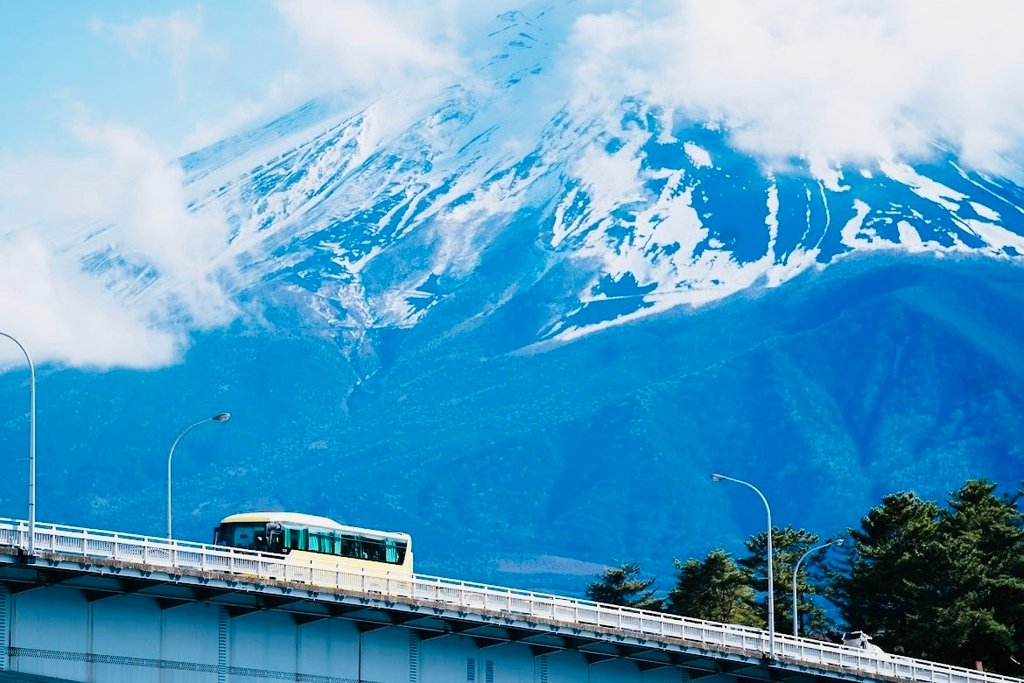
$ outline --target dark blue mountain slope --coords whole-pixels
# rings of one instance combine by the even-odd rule
[[[428,285],[440,301],[423,323],[412,328],[377,330],[362,356],[343,353],[336,339],[299,318],[269,330],[244,326],[197,338],[184,364],[159,371],[91,373],[43,368],[39,378],[39,519],[161,535],[167,450],[180,428],[210,413],[232,411],[232,421],[191,431],[175,453],[175,526],[180,536],[204,541],[222,514],[263,507],[306,510],[366,526],[407,530],[415,536],[420,571],[540,589],[579,590],[598,564],[635,559],[668,580],[672,558],[701,555],[717,545],[738,552],[743,538],[763,528],[761,504],[749,491],[709,481],[711,470],[756,482],[772,503],[775,520],[830,535],[852,525],[885,493],[906,488],[937,499],[969,477],[985,476],[1016,487],[1024,470],[1024,360],[1024,271],[1009,265],[976,260],[857,258],[797,279],[785,287],[744,294],[698,310],[680,308],[561,344],[522,345],[550,298],[572,274],[527,255],[533,286],[513,304],[467,320],[463,314],[484,304],[509,269],[481,268],[450,297],[443,277]],[[10,484],[0,489],[1,514],[24,517],[25,419],[17,407],[27,400],[23,374],[11,371],[0,378],[0,405],[12,406],[0,427],[0,450],[9,460]],[[492,257],[512,259],[517,250],[497,246]]]

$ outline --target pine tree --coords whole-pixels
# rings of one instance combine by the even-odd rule
[[[678,571],[676,586],[669,592],[667,611],[674,614],[718,622],[764,627],[765,619],[758,615],[754,602],[755,595],[751,585],[751,575],[739,567],[730,555],[720,548],[710,552],[703,561],[692,558],[683,563],[675,559],[675,565]]]
[[[944,578],[944,597],[939,606],[940,615],[934,636],[942,646],[945,661],[970,667],[980,660],[987,670],[1019,674],[1024,670],[1019,663],[1024,650],[1024,517],[1017,507],[1017,498],[997,497],[995,484],[984,480],[971,480],[950,496],[948,511],[944,511],[940,519],[940,527],[947,556],[947,574]]]
[[[877,643],[891,652],[969,667],[980,661],[987,670],[1019,675],[1024,671],[1020,663],[1024,654],[1024,517],[1017,505],[1020,497],[997,497],[995,483],[972,479],[950,496],[948,510],[904,492],[888,496],[862,520],[862,530],[850,532],[854,540],[848,559],[848,573],[835,577],[834,588],[843,618],[852,627],[875,633]]]
[[[833,585],[835,602],[839,605],[842,618],[851,629],[860,629],[873,634],[876,643],[889,652],[939,660],[942,655],[935,638],[935,629],[948,561],[939,527],[940,509],[935,503],[923,500],[908,491],[884,496],[881,505],[872,509],[862,520],[860,530],[851,530],[853,543],[847,554],[847,567],[844,573],[835,575]]]
[[[586,595],[591,601],[655,611],[661,611],[663,604],[663,599],[655,597],[656,590],[649,590],[656,579],[638,579],[641,570],[638,563],[625,563],[616,568],[608,568],[599,576],[598,580],[587,586]]]
[[[775,527],[772,531],[775,616],[776,632],[792,632],[792,592],[793,568],[802,555],[818,543],[820,537],[808,531],[788,526],[784,528]],[[808,565],[814,561],[812,556],[801,565],[798,583],[799,614],[804,632],[823,633],[827,626],[824,610],[814,602],[813,596],[822,594],[826,591],[810,578],[818,573]],[[745,543],[750,555],[737,561],[753,576],[757,578],[755,585],[759,593],[758,610],[760,614],[767,614],[767,532],[761,532],[750,537]]]

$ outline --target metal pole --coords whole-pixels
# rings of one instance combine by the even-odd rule
[[[711,475],[713,481],[726,480],[746,486],[753,490],[761,499],[765,506],[767,514],[767,550],[768,614],[769,655],[771,659],[775,659],[774,600],[773,554],[772,539],[772,524],[770,507],[766,498],[758,488],[748,482],[716,473]]]
[[[36,382],[34,365],[30,355],[25,347],[14,337],[7,333],[0,331],[0,335],[13,341],[25,355],[30,371],[30,423],[29,428],[30,432],[29,441],[29,522],[27,552],[29,556],[34,556],[34,538],[36,514],[36,502],[35,498],[36,488],[35,447],[35,407],[36,401],[35,396],[36,392],[35,387]]]
[[[799,637],[798,631],[799,627],[798,612],[798,604],[797,581],[799,569],[802,562],[812,553],[835,544],[838,545],[843,545],[843,539],[841,538],[810,549],[801,556],[795,565],[793,572],[792,598],[793,602],[793,633],[794,637]]]
[[[170,450],[167,462],[167,539],[172,541],[172,462],[174,451],[178,443],[185,434],[195,427],[201,424],[212,421],[222,422],[228,420],[231,415],[228,413],[221,413],[211,417],[205,418],[190,425],[181,431],[173,443]]]

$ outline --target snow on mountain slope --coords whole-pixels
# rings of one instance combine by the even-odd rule
[[[820,169],[797,159],[776,167],[730,148],[729,131],[709,122],[681,120],[638,99],[624,99],[614,112],[569,107],[554,60],[557,42],[545,32],[564,30],[564,20],[553,15],[500,14],[475,78],[425,99],[409,100],[399,93],[363,106],[342,105],[340,97],[314,101],[258,130],[183,158],[195,210],[226,211],[233,236],[223,259],[236,264],[234,290],[288,290],[304,298],[309,319],[357,340],[372,328],[414,326],[473,273],[490,245],[509,229],[526,230],[546,262],[567,264],[577,276],[568,300],[552,302],[545,322],[531,332],[533,340],[564,340],[680,305],[702,305],[754,287],[778,287],[808,269],[822,268],[850,255],[878,250],[1019,260],[1024,254],[1024,191],[1011,182],[971,172],[938,147],[934,162],[916,167],[898,159],[880,159],[871,164]],[[127,268],[121,278],[146,285],[143,274]],[[502,294],[505,303],[516,298],[515,288]]]

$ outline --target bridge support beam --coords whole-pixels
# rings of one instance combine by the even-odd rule
[[[0,555],[0,680],[90,683],[119,680],[147,683],[251,683],[266,680],[308,680],[323,683],[432,683],[510,681],[527,683],[688,683],[699,678],[716,683],[761,683],[778,679],[777,666],[766,666],[760,658],[693,647],[680,641],[655,641],[626,630],[593,629],[584,622],[564,625],[521,609],[475,613],[439,600],[388,601],[369,593],[340,592],[327,595],[289,585],[271,586],[247,582],[235,575],[167,575],[122,564],[96,565],[51,558],[27,563],[14,558],[5,566]],[[809,683],[874,683],[874,679],[801,673]]]
[[[494,633],[421,631],[418,622],[364,625],[358,612],[297,621],[288,609],[240,609],[235,606],[198,601],[164,610],[161,598],[137,590],[121,594],[103,593],[100,600],[93,589],[53,582],[36,590],[13,593],[0,582],[0,650],[3,654],[0,679],[97,683],[110,680],[179,683],[224,683],[290,679],[345,683],[367,680],[388,683],[447,683],[460,680],[481,683],[497,679],[536,683],[688,683],[684,668],[667,663],[655,669],[608,652],[596,657],[584,648],[574,649],[569,641],[544,635],[541,647],[513,629],[503,641]]]

